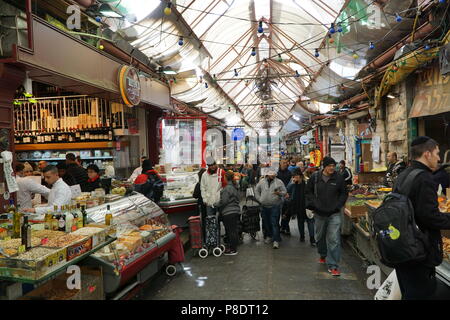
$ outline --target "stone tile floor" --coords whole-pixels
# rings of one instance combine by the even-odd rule
[[[329,275],[325,265],[317,264],[318,256],[316,248],[312,248],[308,241],[300,243],[296,220],[290,222],[292,236],[284,236],[279,249],[275,251],[271,245],[265,244],[261,241],[251,239],[249,235],[245,235],[244,244],[240,245],[238,255],[215,257],[211,255],[204,259],[192,255],[194,250],[189,250],[186,254],[186,260],[183,264],[184,271],[179,272],[176,276],[170,278],[164,274],[158,274],[150,283],[136,298],[146,300],[203,300],[207,299],[228,300],[366,300],[372,300],[376,291],[367,289],[366,284],[367,274],[362,260],[354,254],[351,248],[343,240],[343,251],[341,265],[342,276],[336,278]],[[261,233],[257,236],[262,237]]]

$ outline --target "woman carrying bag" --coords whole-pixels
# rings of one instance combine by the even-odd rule
[[[239,242],[238,227],[238,222],[240,211],[240,206],[239,193],[235,183],[234,176],[235,176],[233,172],[227,172],[225,176],[227,184],[220,192],[220,200],[214,206],[218,208],[219,212],[225,228],[226,235],[228,246],[225,251],[224,255],[237,255],[237,247]]]

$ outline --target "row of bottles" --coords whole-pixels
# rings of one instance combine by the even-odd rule
[[[54,212],[49,211],[45,216],[45,229],[55,231],[72,232],[87,225],[87,215],[85,206],[75,205],[60,206],[62,207],[54,206]]]
[[[107,128],[105,129],[96,129],[85,131],[62,132],[56,133],[46,133],[34,131],[16,132],[15,135],[15,144],[30,144],[47,143],[51,142],[55,143],[80,142],[105,141],[113,141],[113,132],[111,128]]]
[[[45,229],[49,230],[66,232],[67,233],[73,232],[83,227],[87,226],[87,218],[86,205],[76,205],[54,206],[53,213],[49,210],[47,214],[45,214]],[[7,208],[5,208],[9,218],[13,219],[13,238],[22,238],[21,242],[25,250],[31,249],[31,226],[28,221],[28,216],[22,214],[19,209],[15,207],[12,199],[11,199]],[[110,226],[113,222],[113,217],[109,205],[107,205],[107,211],[105,215],[105,224]]]

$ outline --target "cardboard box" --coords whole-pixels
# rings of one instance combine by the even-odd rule
[[[349,217],[354,218],[362,216],[365,216],[368,212],[368,210],[366,206],[365,205],[361,206],[350,206],[346,204],[345,208],[346,212],[346,213]]]
[[[70,261],[79,256],[91,250],[92,250],[92,237],[89,238],[89,239],[82,241],[68,247],[67,248],[67,261]]]

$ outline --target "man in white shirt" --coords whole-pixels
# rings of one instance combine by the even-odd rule
[[[72,196],[71,188],[59,177],[58,170],[56,166],[47,166],[43,171],[45,180],[48,184],[52,186],[48,196],[48,205],[44,207],[41,207],[26,209],[22,211],[30,213],[35,213],[42,216],[49,211],[50,210],[51,212],[56,204],[58,207],[70,204]]]
[[[144,160],[149,159],[146,156],[142,156],[140,162],[141,160],[141,166],[135,169],[132,174],[128,180],[130,182],[134,183],[134,182],[139,175],[142,174],[142,164]]]
[[[19,163],[16,167],[16,179],[19,189],[17,196],[17,203],[21,209],[25,209],[32,208],[32,194],[37,193],[48,197],[50,190],[44,186],[38,183],[32,179],[34,177],[26,177],[24,172],[25,168],[24,164]]]

